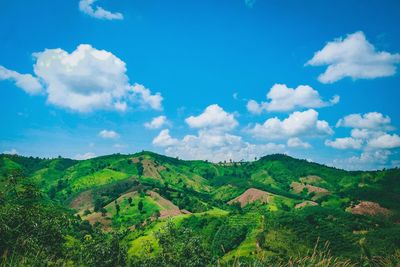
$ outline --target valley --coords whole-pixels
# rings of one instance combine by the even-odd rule
[[[357,265],[374,262],[379,264],[395,262],[399,252],[400,236],[400,169],[349,172],[279,154],[266,156],[252,162],[212,163],[204,161],[185,161],[149,152],[142,152],[131,155],[116,154],[80,161],[61,158],[43,159],[4,154],[0,156],[1,220],[1,237],[0,249],[4,259],[12,255],[20,260],[27,260],[34,253],[41,253],[51,261],[58,257],[60,261],[79,262],[72,253],[83,254],[82,240],[102,238],[108,243],[111,236],[124,257],[115,259],[109,265],[153,266],[157,261],[173,267],[176,260],[183,261],[182,266],[224,265],[285,264],[291,261],[304,260],[315,248],[322,252],[322,260],[334,257],[339,263]],[[18,241],[19,231],[10,232],[10,228],[16,227],[10,217],[23,216],[9,210],[16,206],[35,211],[44,207],[56,209],[72,221],[67,233],[55,229],[59,236],[58,254],[40,247],[36,231],[27,234],[26,238],[35,238],[39,252]],[[33,207],[21,200],[24,193],[29,202],[36,201]],[[39,195],[33,200],[33,187]],[[173,249],[173,257],[168,253],[168,249]],[[38,219],[34,216],[27,221]]]

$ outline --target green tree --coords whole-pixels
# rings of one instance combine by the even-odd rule
[[[144,174],[143,173],[144,169],[143,164],[139,161],[136,165],[139,178],[140,177]]]
[[[182,227],[178,227],[169,221],[163,230],[157,233],[156,236],[161,250],[156,261],[162,266],[206,266],[210,261],[210,257],[203,245],[199,236],[195,235],[193,231],[187,228]]]
[[[115,206],[117,215],[118,213],[119,215],[120,209],[120,205],[116,203]]]
[[[138,209],[141,213],[143,210],[144,205],[142,200],[141,199],[138,203]]]
[[[94,206],[94,211],[96,212],[100,211],[100,210],[104,205],[103,200],[101,198],[97,198],[95,201]]]
[[[103,206],[100,210],[101,213],[103,217],[105,217],[107,213],[107,211]]]

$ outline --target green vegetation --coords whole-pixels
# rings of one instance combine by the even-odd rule
[[[399,266],[400,260],[400,169],[362,172],[349,172],[281,155],[270,155],[253,162],[227,163],[214,164],[202,161],[185,161],[148,152],[142,152],[131,155],[112,155],[81,161],[60,158],[44,159],[11,155],[0,155],[0,254],[2,266],[239,266]]]

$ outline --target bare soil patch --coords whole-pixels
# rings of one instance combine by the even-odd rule
[[[140,161],[143,165],[143,176],[148,177],[156,178],[157,179],[161,179],[160,171],[162,171],[166,169],[164,166],[156,164],[153,160],[148,159],[144,159]],[[131,160],[135,163],[137,163],[139,162],[139,158],[134,158]]]
[[[153,191],[148,191],[147,194],[152,197],[152,198],[159,206],[161,208],[160,213],[160,218],[163,218],[175,216],[179,215],[183,213],[179,208],[179,207],[175,205],[169,200],[164,198],[157,193]]]
[[[312,200],[316,200],[323,196],[331,194],[330,193],[330,191],[324,188],[311,185],[307,184],[308,185],[301,183],[297,182],[293,182],[292,181],[291,186],[294,192],[298,194],[302,192],[305,187],[308,191],[308,194],[313,193],[314,193],[314,197],[313,195]]]
[[[375,216],[381,215],[388,216],[391,214],[390,210],[383,207],[378,204],[379,203],[368,201],[361,201],[360,203],[354,206],[349,208],[349,211],[354,214],[366,215]]]
[[[86,191],[82,192],[71,201],[70,206],[73,209],[79,212],[83,211],[87,209],[91,209],[93,206],[93,195],[91,190]]]
[[[238,202],[239,202],[241,207],[243,207],[247,205],[256,201],[260,201],[262,203],[269,203],[273,194],[269,193],[268,192],[253,188],[247,189],[244,193],[237,197],[229,201],[228,204],[232,204]]]
[[[107,213],[106,216],[101,216],[103,215],[99,212],[93,212],[86,217],[85,220],[89,221],[90,224],[93,225],[98,222],[102,225],[102,229],[105,231],[111,231],[111,220],[109,217],[110,214]]]

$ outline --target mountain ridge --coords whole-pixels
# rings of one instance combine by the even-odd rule
[[[252,162],[236,162],[214,163],[198,160],[182,160],[147,151],[128,155],[116,154],[102,156],[86,160],[76,160],[60,158],[44,159],[14,155],[0,155],[0,188],[6,195],[0,194],[0,216],[2,211],[1,200],[4,196],[10,203],[19,199],[9,188],[17,192],[28,186],[29,190],[39,189],[43,204],[48,203],[59,208],[59,212],[64,209],[75,218],[95,229],[107,237],[113,233],[124,233],[118,243],[127,247],[127,258],[129,262],[141,265],[147,259],[157,259],[163,243],[159,238],[160,229],[178,228],[185,229],[203,240],[202,246],[213,255],[206,260],[217,259],[221,262],[230,263],[237,257],[243,260],[255,261],[257,252],[280,261],[312,249],[319,240],[330,243],[332,254],[355,262],[362,252],[357,242],[364,242],[373,255],[394,253],[400,240],[393,237],[393,233],[400,230],[400,172],[398,168],[373,171],[346,171],[280,154],[268,155]],[[143,252],[143,246],[151,245],[151,253]],[[83,239],[70,232],[76,242]],[[178,239],[183,243],[190,241]]]

